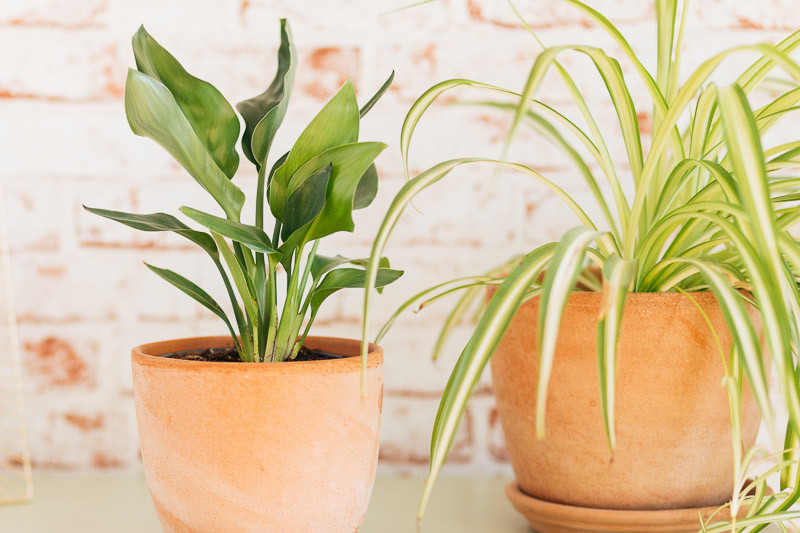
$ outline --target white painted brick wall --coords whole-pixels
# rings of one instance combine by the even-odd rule
[[[372,209],[357,214],[358,232],[333,237],[320,252],[365,256],[383,212],[403,181],[397,144],[403,118],[412,101],[431,85],[446,78],[466,77],[519,90],[539,49],[503,1],[493,0],[446,0],[395,13],[387,12],[408,3],[397,0],[248,0],[234,1],[196,0],[2,0],[0,13],[0,174],[4,187],[25,366],[33,456],[37,466],[49,468],[139,468],[128,359],[131,346],[151,340],[224,331],[215,318],[148,273],[141,259],[181,270],[218,293],[220,284],[202,256],[175,236],[143,234],[85,214],[80,203],[143,212],[213,204],[174,161],[152,142],[134,136],[126,125],[121,98],[127,66],[131,64],[130,37],[141,22],[196,75],[214,82],[233,103],[261,91],[273,76],[279,17],[289,16],[301,58],[293,104],[275,151],[283,149],[349,74],[365,99],[395,68],[396,84],[363,124],[362,138],[386,141],[392,147],[378,159],[383,187]],[[408,211],[387,250],[394,264],[408,273],[377,300],[375,330],[408,295],[447,278],[481,272],[515,254],[555,238],[576,221],[552,193],[525,176],[504,176],[494,183],[492,167],[462,169],[416,202],[421,212]],[[381,467],[383,471],[422,475],[427,459],[431,423],[450,368],[471,330],[462,326],[437,364],[428,358],[447,305],[439,305],[401,318],[384,343],[387,353]],[[692,2],[694,18],[687,31],[687,63],[692,66],[724,46],[747,42],[773,42],[800,24],[800,13],[794,0],[707,0]],[[420,123],[410,162],[415,172],[441,160],[465,155],[498,156],[509,117],[479,109],[439,105]],[[484,376],[458,438],[449,472],[463,474],[510,473],[488,376]],[[517,4],[546,44],[585,43],[605,46],[614,54],[619,49],[581,13],[553,0],[520,0]],[[653,6],[646,0],[596,0],[590,3],[616,20],[649,66],[654,62]],[[523,130],[510,156],[533,166],[591,205],[590,195],[559,153]],[[317,333],[358,337],[361,295],[352,291],[332,299],[318,319]],[[575,72],[604,129],[618,127],[601,81],[585,58],[566,53],[561,61]],[[578,113],[557,77],[544,83],[539,96],[574,118]],[[651,111],[642,84],[631,84],[643,123]],[[624,169],[625,150],[612,132],[608,140],[615,159]],[[236,178],[247,191],[252,189],[254,173],[248,169]],[[463,89],[453,95],[466,99],[485,97],[482,93]],[[742,66],[743,55],[723,71],[733,73]],[[636,75],[623,60],[626,77]]]

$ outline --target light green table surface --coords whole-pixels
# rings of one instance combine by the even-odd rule
[[[161,533],[142,474],[75,474],[49,473],[35,475],[35,498],[33,503],[0,507],[0,533]],[[421,529],[422,533],[530,533],[525,520],[515,512],[504,496],[504,487],[508,480],[487,478],[446,478],[439,480]],[[416,505],[423,486],[421,479],[401,478],[378,478],[361,533],[414,533]]]
[[[105,474],[50,474],[35,475],[36,496],[33,503],[0,507],[0,533],[161,533],[152,507],[143,475],[123,473]],[[420,531],[424,533],[530,533],[525,520],[515,512],[504,496],[504,488],[509,480],[493,478],[444,478],[439,480]],[[360,533],[415,533],[415,510],[422,487],[421,479],[399,478],[378,478],[366,518]]]

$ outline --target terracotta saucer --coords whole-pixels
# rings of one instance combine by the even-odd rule
[[[506,486],[506,494],[515,509],[523,515],[534,530],[541,533],[695,533],[700,529],[699,516],[705,520],[714,515],[713,522],[730,520],[730,510],[725,508],[716,513],[718,507],[713,507],[667,510],[619,510],[579,507],[555,503],[537,499],[522,492],[515,481]],[[747,511],[744,507],[739,511]]]

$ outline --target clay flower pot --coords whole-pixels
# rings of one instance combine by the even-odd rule
[[[625,510],[661,510],[694,509],[720,505],[731,499],[733,484],[733,460],[729,406],[723,380],[724,366],[712,334],[699,309],[684,295],[677,293],[630,293],[625,306],[619,344],[616,395],[616,451],[612,459],[604,432],[600,402],[596,340],[596,330],[602,294],[575,291],[570,297],[560,327],[547,403],[545,441],[536,440],[534,407],[538,373],[537,328],[539,298],[522,305],[491,361],[494,390],[510,458],[521,493],[538,500],[579,508]],[[712,293],[692,293],[717,331],[726,359],[733,339]],[[761,418],[754,399],[745,384],[741,406],[743,448],[753,446]],[[579,529],[552,529],[532,521],[528,521],[543,532]],[[750,308],[751,317],[760,335],[760,316]]]
[[[366,397],[360,395],[360,357],[322,361],[271,363],[224,363],[188,361],[157,357],[168,352],[232,345],[231,337],[206,337],[151,343],[134,348],[132,355],[134,393],[142,455],[147,481],[160,522],[167,533],[320,532],[338,533],[358,530],[366,511],[374,480],[378,454],[382,388],[382,348],[371,345],[368,360]],[[308,337],[305,346],[350,356],[359,354],[360,342],[353,340]]]

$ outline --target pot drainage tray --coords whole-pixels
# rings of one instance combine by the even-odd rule
[[[713,522],[731,520],[730,511],[727,507],[714,514],[719,506],[669,510],[620,510],[580,507],[550,502],[538,499],[522,492],[515,481],[506,486],[506,494],[515,509],[523,515],[534,530],[541,533],[696,533],[700,528],[699,518],[706,520],[713,515]]]

